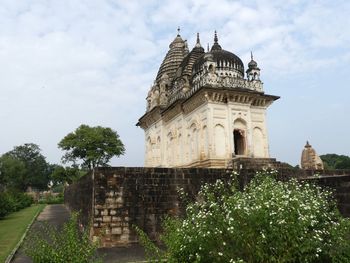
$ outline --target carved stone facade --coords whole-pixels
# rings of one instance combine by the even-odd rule
[[[321,159],[317,154],[316,152],[309,143],[308,140],[302,152],[301,161],[301,167],[302,169],[311,170],[322,170],[325,168]]]
[[[147,97],[147,107],[146,112],[139,120],[138,125],[144,129],[146,144],[145,167],[226,167],[233,157],[269,158],[269,150],[266,123],[266,110],[271,103],[280,97],[265,94],[263,90],[263,84],[260,80],[260,70],[252,57],[248,65],[247,79],[244,78],[244,66],[240,58],[230,52],[223,50],[219,44],[217,36],[215,31],[214,43],[210,51],[205,52],[200,43],[198,34],[196,46],[189,53],[186,42],[178,35],[170,45],[170,49],[161,65],[155,81]]]

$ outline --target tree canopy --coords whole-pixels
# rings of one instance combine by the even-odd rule
[[[326,169],[350,169],[350,157],[345,155],[331,154],[324,154],[326,155],[321,155],[320,157],[322,160]]]
[[[51,179],[54,185],[58,185],[66,183],[70,184],[77,180],[81,177],[86,174],[86,171],[79,169],[79,167],[75,165],[71,167],[64,167],[59,165],[55,165],[53,171],[51,175]]]
[[[90,169],[100,166],[107,165],[111,158],[115,156],[117,157],[125,153],[125,148],[116,131],[115,131],[110,128],[100,127],[102,126],[91,127],[87,125],[81,125],[73,132],[67,135],[58,143],[58,147],[66,152],[62,158],[63,162],[71,162],[75,163],[79,160],[81,160],[83,165]]]
[[[38,145],[31,143],[26,143],[26,144],[14,147],[14,149],[4,154],[0,158],[0,183],[8,187],[13,188],[24,191],[29,186],[31,186],[40,189],[46,189],[49,181],[49,176],[51,172],[51,166],[46,162],[45,157],[41,154],[41,150]]]

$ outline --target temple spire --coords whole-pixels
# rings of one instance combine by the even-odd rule
[[[215,29],[214,34],[214,43],[211,49],[211,51],[220,50],[222,50],[221,46],[218,44],[218,39],[217,32]]]
[[[214,43],[217,44],[218,44],[218,41],[217,32],[215,29],[214,34]]]
[[[177,30],[178,32],[177,36],[180,36],[180,26],[179,25]]]
[[[197,38],[195,47],[201,47],[199,35],[199,33],[197,33]]]
[[[251,60],[253,60],[253,54],[251,50]]]

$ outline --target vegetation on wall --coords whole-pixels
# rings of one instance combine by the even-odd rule
[[[287,182],[277,181],[275,172],[264,172],[259,173],[243,191],[238,191],[235,175],[228,184],[219,180],[213,185],[206,185],[201,189],[196,202],[187,205],[185,218],[167,218],[164,222],[164,234],[160,237],[166,246],[166,250],[161,250],[151,243],[140,229],[137,230],[152,259],[166,260],[166,262],[350,262],[350,242],[348,238],[350,233],[350,220],[341,217],[337,209],[331,193],[308,183],[300,183],[293,179]]]
[[[91,127],[87,125],[81,125],[73,132],[67,135],[59,142],[58,147],[65,151],[66,151],[62,159],[65,162],[71,162],[75,163],[78,161],[82,161],[83,166],[89,169],[103,165],[107,165],[111,158],[115,156],[117,157],[124,154],[125,148],[116,131],[115,131],[110,128],[100,127],[102,126]]]
[[[321,155],[320,157],[324,163],[325,169],[350,169],[350,158],[349,156],[334,154],[324,154],[326,155]]]

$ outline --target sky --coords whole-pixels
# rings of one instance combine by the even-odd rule
[[[183,1],[163,0],[138,1],[88,0],[47,0],[25,1],[0,0],[0,154],[10,151],[13,147],[26,143],[37,143],[50,163],[60,163],[63,153],[56,145],[66,135],[82,124],[109,127],[117,131],[126,148],[126,154],[120,158],[112,160],[111,165],[120,166],[142,166],[144,162],[144,131],[134,125],[145,112],[147,93],[155,78],[159,67],[180,25],[182,38],[187,39],[190,50],[195,45],[196,32],[200,32],[202,46],[212,45],[214,29],[218,31],[219,43],[225,49],[238,55],[247,67],[251,50],[260,68],[265,93],[282,97],[268,108],[267,119],[271,157],[294,165],[299,164],[302,150],[307,139],[319,154],[333,153],[350,155],[350,18],[350,1],[301,1],[295,0],[273,1],[187,0]]]

